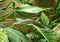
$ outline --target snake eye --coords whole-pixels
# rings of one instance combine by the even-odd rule
[[[0,0],[0,2],[6,1],[4,0]]]

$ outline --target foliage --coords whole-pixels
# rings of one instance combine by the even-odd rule
[[[0,28],[0,42],[9,42],[8,39],[8,37],[4,32],[2,28]]]
[[[43,28],[45,29],[41,28],[40,28],[34,25],[31,25],[39,31],[37,32],[40,32],[44,37],[47,41],[48,42],[57,42],[57,38],[58,39],[56,35],[53,31],[48,28]]]
[[[4,14],[4,15],[0,16],[0,20],[3,20],[3,21],[6,20],[6,18],[8,18],[9,16],[13,15],[14,18],[13,18],[14,23],[12,25],[8,27],[8,26],[5,26],[4,24],[0,24],[0,42],[58,42],[58,37],[57,34],[52,29],[53,29],[53,27],[55,27],[59,22],[60,20],[59,14],[60,14],[60,1],[58,0],[58,2],[57,5],[55,9],[52,9],[52,8],[43,8],[43,7],[34,6],[29,2],[29,0],[16,0],[19,3],[23,4],[17,7],[16,7],[16,3],[14,2],[14,0],[11,0],[11,2],[8,4],[8,6],[6,6],[5,8],[0,8],[0,12],[4,11],[9,8],[8,8],[12,2],[12,11],[9,13],[8,14]],[[19,27],[17,27],[18,29],[15,29],[16,26],[15,25],[19,25]],[[50,15],[53,15],[53,18],[49,17]],[[0,2],[3,2],[3,0],[1,0]],[[19,15],[19,17],[16,17],[17,15]],[[22,27],[23,31],[22,30],[20,30]],[[29,32],[25,33],[27,31]],[[51,14],[49,14],[50,12]],[[50,18],[52,19],[50,20]],[[31,34],[29,34],[30,32]],[[27,36],[28,34],[29,36]],[[47,14],[48,13],[48,15]],[[27,29],[27,28],[29,28]],[[25,31],[25,30],[27,30]],[[35,35],[35,34],[37,34]],[[37,36],[35,37],[35,36]],[[24,27],[24,28],[23,28]],[[24,31],[24,32],[23,32]],[[32,33],[31,32],[32,32]],[[33,34],[34,34],[34,35]]]
[[[48,26],[49,24],[49,20],[47,16],[42,12],[41,14],[41,18],[44,25]]]
[[[3,2],[5,0],[0,0],[0,2]]]
[[[6,42],[21,42],[21,41],[25,42],[29,42],[29,41],[26,36],[25,36],[19,31],[15,30],[10,27],[4,27],[6,28],[1,27],[0,30],[2,29],[4,31],[0,31],[0,41],[3,42],[3,41]],[[1,24],[0,26],[2,26]],[[8,38],[9,38],[9,39],[8,40]]]

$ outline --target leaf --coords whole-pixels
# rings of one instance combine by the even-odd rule
[[[38,13],[45,10],[50,10],[50,8],[42,8],[38,7],[25,4],[26,5],[21,5],[21,6],[17,8],[16,7],[17,11],[22,12],[33,13]]]
[[[16,21],[19,22],[23,21],[25,19],[17,18],[16,17]]]
[[[0,12],[4,11],[3,8],[0,8]]]
[[[53,19],[55,19],[59,18],[60,14],[60,0],[57,0],[57,4],[55,10],[56,11],[55,18]]]
[[[37,29],[38,32],[42,34],[42,35],[47,41],[48,42],[58,42],[58,38],[55,32],[54,33],[51,29],[47,28],[40,28],[32,24],[32,26],[36,29]]]
[[[37,42],[46,42],[46,40],[44,39],[42,39]]]
[[[36,16],[40,14],[36,14],[39,13],[42,11],[46,11],[51,9],[49,8],[42,8],[38,7],[25,4],[26,5],[21,5],[21,6],[16,8],[17,13],[19,14],[22,19],[23,17],[26,18],[31,18]]]
[[[3,2],[5,0],[0,0],[0,2]]]
[[[11,41],[12,42],[18,42],[22,41],[25,42],[29,42],[29,40],[19,31],[13,29],[9,27],[8,27],[4,29],[6,32],[8,36]]]
[[[0,28],[5,28],[8,27],[2,24],[0,24]]]
[[[49,22],[49,19],[42,11],[41,15],[41,19],[44,25],[48,26]]]
[[[20,2],[23,3],[28,3],[29,0],[15,0],[20,3]]]
[[[15,0],[19,3],[20,3],[32,5],[31,1],[30,3],[29,0]]]
[[[8,39],[8,37],[5,33],[1,27],[0,30],[0,42],[9,42]]]
[[[56,10],[59,10],[60,8],[60,0],[58,0],[57,7],[56,5]]]

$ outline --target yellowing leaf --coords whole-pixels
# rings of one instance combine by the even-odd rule
[[[4,30],[3,32],[1,28],[0,31],[0,42],[9,42],[8,39],[7,35],[4,33]]]

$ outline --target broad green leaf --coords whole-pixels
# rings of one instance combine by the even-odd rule
[[[36,13],[40,13],[38,12],[49,10],[51,8],[42,8],[34,6],[32,6],[25,4],[26,5],[21,5],[21,6],[16,8],[17,13],[21,16],[24,17],[24,16],[30,18],[31,17],[33,17],[39,14]]]
[[[1,27],[0,30],[0,42],[9,42],[8,39],[7,35],[5,33]]]
[[[33,13],[38,13],[44,10],[51,9],[49,8],[42,8],[34,6],[32,6],[25,4],[26,5],[22,5],[16,9],[18,10],[16,11],[22,12]]]
[[[0,28],[5,28],[8,27],[2,24],[0,24]]]
[[[44,25],[48,26],[49,22],[49,19],[42,11],[41,15],[41,19]]]
[[[55,32],[54,33],[51,29],[47,28],[40,28],[32,24],[32,26],[36,29],[37,29],[38,32],[42,34],[42,35],[47,41],[48,42],[58,42],[58,38]]]
[[[3,2],[5,0],[0,0],[0,2]]]
[[[8,36],[11,41],[12,42],[21,42],[19,41],[25,42],[29,42],[29,40],[19,31],[13,29],[9,27],[4,29],[6,32]]]

